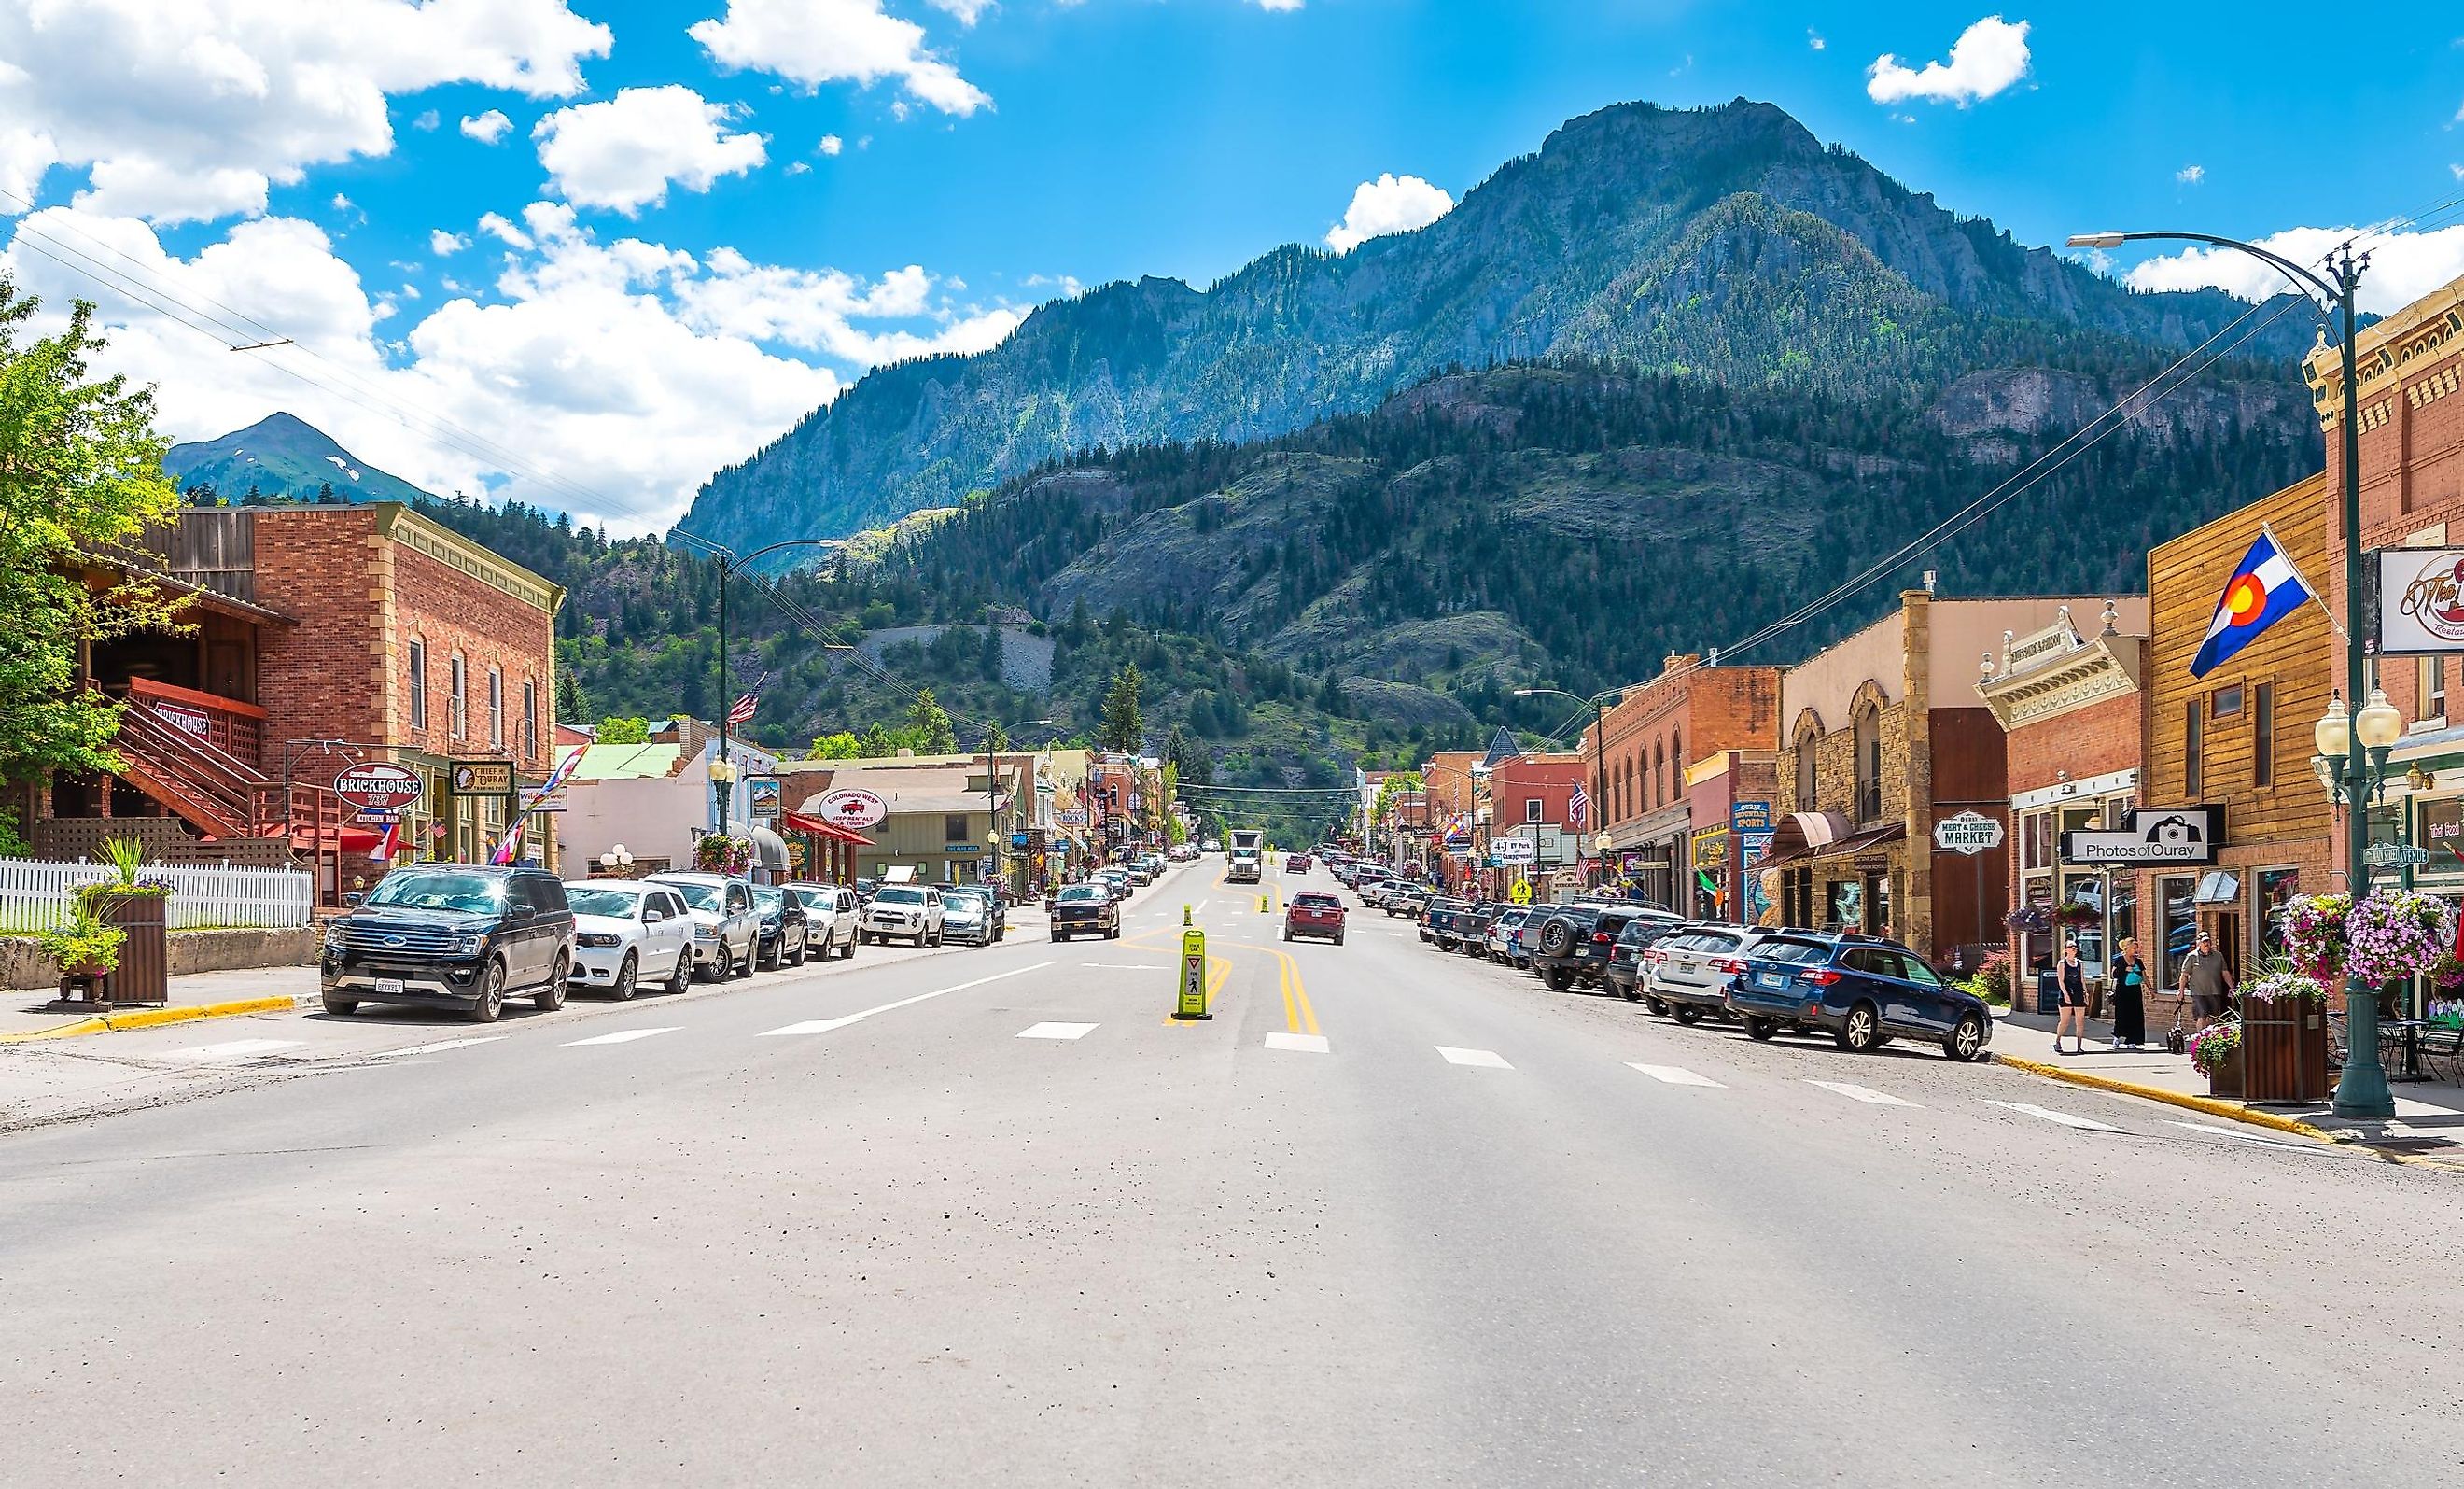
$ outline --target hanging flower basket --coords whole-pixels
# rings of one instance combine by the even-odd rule
[[[2100,912],[2093,906],[2074,901],[2064,905],[2054,912],[2052,917],[2054,923],[2067,929],[2076,929],[2095,925],[2100,921]]]
[[[2447,954],[2454,940],[2453,914],[2441,899],[2423,892],[2391,889],[2375,892],[2352,906],[2345,920],[2345,969],[2350,976],[2368,987],[2381,987],[2431,971]]]
[[[711,833],[700,838],[695,849],[695,865],[704,872],[739,876],[749,872],[753,860],[754,845],[750,838]]]
[[[2051,913],[2043,906],[2028,906],[2009,912],[2004,921],[2007,928],[2026,933],[2044,933],[2052,928]]]
[[[2280,924],[2289,963],[2321,986],[2333,986],[2343,980],[2347,948],[2347,919],[2352,909],[2352,897],[2347,894],[2298,896],[2288,900],[2280,913]]]

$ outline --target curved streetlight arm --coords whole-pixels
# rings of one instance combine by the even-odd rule
[[[2111,248],[2123,242],[2162,240],[2193,242],[2240,252],[2267,262],[2310,293],[2314,293],[2333,306],[2348,294],[2314,272],[2273,252],[2244,241],[2203,233],[2166,231],[2076,234],[2067,239],[2067,247]]]

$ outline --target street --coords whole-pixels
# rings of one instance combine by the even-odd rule
[[[1354,910],[1347,945],[1278,943],[1279,922],[1200,859],[1136,896],[1121,940],[1049,944],[1038,918],[997,948],[887,958],[483,1031],[441,1020],[353,1025],[350,1047],[232,1056],[231,1080],[193,1099],[0,1134],[0,1263],[12,1306],[1,1383],[35,1430],[11,1433],[11,1481],[939,1483],[1721,1483],[2245,1484],[2341,1475],[2397,1484],[2453,1478],[2463,1450],[2448,1342],[2454,1285],[2430,1258],[2464,1213],[2453,1177],[2258,1133],[2198,1130],[2176,1112],[1914,1052],[1863,1057],[1668,1023],[1419,945],[1406,922]],[[1224,966],[1211,1023],[1171,1022],[1172,951],[1188,903]],[[106,1037],[127,1057],[325,1027],[322,1014]]]

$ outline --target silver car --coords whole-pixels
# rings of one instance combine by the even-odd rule
[[[1530,915],[1529,908],[1517,906],[1502,910],[1490,923],[1485,936],[1486,954],[1491,961],[1506,965],[1522,966],[1529,959],[1517,953],[1514,945],[1514,933]]]
[[[1697,1023],[1707,1013],[1723,1012],[1729,978],[1744,970],[1745,945],[1755,934],[1746,927],[1685,926],[1640,952],[1640,990],[1648,1007],[1683,1024]]]

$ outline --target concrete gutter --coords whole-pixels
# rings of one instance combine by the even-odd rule
[[[2388,1151],[2369,1143],[2365,1137],[2330,1131],[2308,1122],[2254,1108],[2238,1102],[2134,1082],[1995,1053],[1994,1062],[2057,1081],[2157,1101],[2232,1121],[2256,1125],[2324,1144],[2363,1147],[2387,1162],[2455,1169],[2455,1164],[2431,1157]]]
[[[19,1043],[64,1038],[98,1033],[146,1028],[211,1019],[293,1011],[300,1002],[293,996],[271,996],[211,1004],[157,1008],[107,1013],[56,1027],[30,1032],[0,1034],[0,1043]]]

